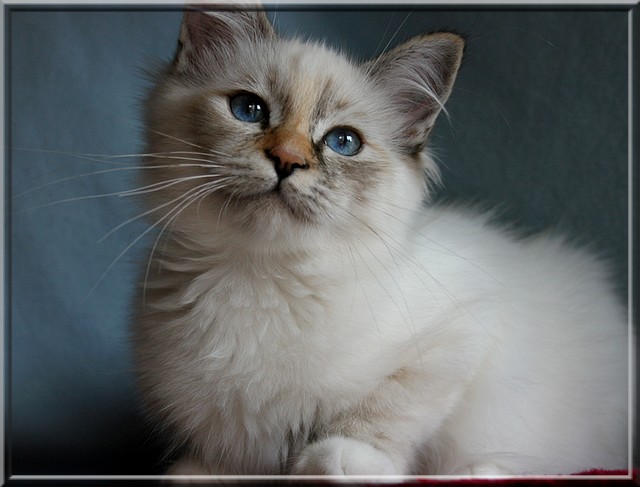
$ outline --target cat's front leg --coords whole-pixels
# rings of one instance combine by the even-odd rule
[[[433,375],[424,373],[424,367],[413,369],[403,368],[390,375],[373,392],[352,408],[338,413],[318,434],[319,440],[307,445],[293,462],[292,474],[305,475],[404,475],[416,473],[421,462],[420,450],[427,443],[458,401],[464,387],[461,382],[451,381],[448,376],[437,373]]]

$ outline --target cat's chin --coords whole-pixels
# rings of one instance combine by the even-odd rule
[[[265,223],[272,220],[276,220],[283,223],[310,225],[317,225],[322,221],[321,208],[314,206],[294,190],[279,185],[274,188],[264,192],[240,195],[235,195],[232,203],[227,203],[223,210],[226,215],[236,221],[252,223]]]
[[[296,253],[302,250],[306,250],[321,242],[319,236],[329,233],[321,214],[310,211],[294,204],[282,195],[281,191],[274,190],[266,193],[240,196],[225,210],[223,218],[217,221],[215,235],[220,236],[217,230],[224,229],[222,233],[251,250],[275,252]]]

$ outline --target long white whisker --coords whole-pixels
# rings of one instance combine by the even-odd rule
[[[88,200],[119,196],[122,192],[114,192],[112,193],[105,193],[94,195],[88,195],[79,197],[69,198],[59,200],[45,204],[40,205],[27,208],[19,211],[21,212],[30,211],[49,207],[54,206],[61,204]]]
[[[67,155],[77,159],[84,160],[96,163],[120,166],[116,168],[98,171],[65,177],[57,180],[48,182],[26,190],[12,196],[12,199],[18,198],[49,186],[56,184],[94,175],[106,174],[111,172],[154,169],[160,169],[164,167],[202,167],[207,168],[222,167],[221,165],[209,159],[213,152],[176,151],[149,153],[119,154],[114,155],[94,154],[81,154],[63,151],[41,149],[13,148],[15,150]],[[124,158],[140,158],[143,157],[151,157],[186,161],[199,162],[204,164],[192,164],[188,162],[180,164],[152,165],[138,164],[132,165],[112,161],[113,159]],[[61,200],[52,204],[54,204],[66,202],[70,200]],[[208,158],[192,157],[200,155]],[[219,152],[220,155],[226,156],[226,154]],[[28,209],[35,209],[43,207],[42,206]]]
[[[374,275],[372,271],[366,262],[359,250],[353,245],[348,242],[346,246],[353,267],[354,277],[358,283],[365,301],[369,310],[370,314],[375,326],[378,331],[380,336],[382,336],[382,332],[379,323],[377,314],[373,310],[373,306],[361,278],[360,278],[354,252],[357,253],[360,258],[365,264],[370,274]]]
[[[378,44],[375,49],[372,53],[372,55],[374,55],[378,54],[380,46],[381,46],[384,39],[385,38],[393,20],[396,14],[396,12],[392,12],[392,13],[386,26],[384,31],[380,37]]]
[[[198,200],[200,200],[198,204],[198,211],[200,211],[200,205],[204,199],[215,191],[228,187],[228,184],[222,184],[234,178],[228,177],[222,179],[203,184],[204,185],[199,186],[200,190],[192,195],[190,196],[188,204],[184,207],[188,206]],[[171,219],[175,222],[175,217]],[[179,211],[183,211],[184,208]]]
[[[140,234],[140,235],[124,248],[101,275],[96,282],[91,288],[87,294],[86,299],[89,297],[110,271],[125,253],[129,251],[133,246],[154,228],[153,225],[146,230]]]
[[[12,150],[19,151],[25,151],[49,154],[65,155],[73,158],[82,160],[90,162],[94,162],[102,164],[123,166],[125,163],[103,160],[109,157],[95,154],[75,153],[67,151],[63,151],[42,149],[16,148],[12,148]]]
[[[47,149],[39,149],[20,147],[12,147],[12,151],[18,151],[42,153],[51,154],[64,155],[80,159],[86,159],[91,161],[109,163],[111,159],[123,159],[143,157],[156,157],[168,155],[176,155],[180,154],[210,156],[211,155],[211,151],[201,152],[180,150],[178,151],[153,152],[149,153],[106,154],[84,153]]]
[[[119,260],[139,241],[146,235],[159,225],[159,224],[172,213],[170,212],[162,217],[154,224],[144,231],[123,249],[107,268],[101,275],[89,291],[86,298],[88,298],[102,281]],[[185,192],[180,197],[171,201],[173,202],[185,197],[190,192]],[[154,212],[172,202],[168,202],[153,210]],[[199,186],[192,189],[193,190],[198,190],[202,188]]]
[[[152,261],[160,239],[169,225],[190,205],[197,200],[205,197],[213,192],[225,187],[220,181],[216,181],[208,183],[193,189],[199,189],[195,193],[187,197],[178,205],[156,222],[155,226],[160,223],[163,219],[169,217],[167,221],[158,234],[155,240],[148,258],[143,284],[143,306],[146,302],[146,289]]]
[[[115,172],[160,169],[171,167],[205,167],[203,168],[220,167],[210,164],[197,164],[186,163],[182,164],[160,165],[147,166],[149,165],[134,166],[130,166],[115,168],[101,170],[85,173],[75,175],[62,178],[42,184],[21,192],[12,196],[13,199],[16,199],[39,190],[53,185],[86,177],[110,173]]]
[[[196,148],[201,149],[209,153],[220,155],[227,157],[231,157],[230,155],[214,149],[201,146],[197,144],[191,142],[169,134],[155,130],[152,130],[152,132],[165,137],[178,141]]]
[[[100,239],[99,243],[103,241],[118,230],[132,222],[144,217],[178,201],[194,190],[201,187],[197,186],[182,194],[176,198],[137,215],[123,222],[111,230]],[[181,183],[189,179],[196,179],[197,177],[191,177],[186,179],[182,178],[172,181],[172,183],[167,183],[167,187],[170,185]],[[202,178],[207,177],[212,178],[217,177],[214,175],[204,175],[199,177]],[[230,178],[221,178],[216,181],[220,182],[224,181]],[[154,191],[166,188],[162,188],[156,188]]]
[[[203,162],[202,167],[223,167],[216,162],[209,160],[211,159],[198,158],[194,157],[176,156],[171,155],[169,156],[165,155],[161,155],[156,158],[168,159],[172,159],[188,161]]]
[[[105,174],[113,172],[128,171],[137,170],[140,168],[133,166],[134,167],[128,166],[126,167],[114,168],[79,174],[67,177],[62,178],[42,184],[21,192],[12,196],[12,199],[16,199],[47,187],[65,182],[70,181],[84,177]]]
[[[111,155],[94,155],[97,157],[102,157],[106,159],[128,158],[147,157],[162,157],[185,154],[186,155],[193,155],[210,156],[212,152],[208,152],[188,151],[180,150],[178,151],[152,152],[148,153],[117,154]]]
[[[435,245],[438,248],[429,247],[430,250],[453,256],[462,260],[468,263],[485,274],[487,276],[496,282],[502,284],[498,279],[476,263],[454,251],[444,246],[431,238],[423,232],[410,225],[389,212],[376,207],[372,206],[373,209],[395,220],[405,226],[409,230],[415,234],[423,238],[427,241]],[[388,236],[397,243],[393,236],[383,231]]]
[[[368,229],[385,247],[396,269],[400,269],[396,257],[397,251],[386,242],[384,238],[373,227],[351,212],[345,209],[342,209],[346,212],[353,218]],[[370,249],[364,240],[363,240],[356,234],[353,235],[360,241],[362,245],[382,267],[394,283],[399,290],[400,288],[395,273],[391,271],[377,255],[377,254]],[[406,311],[408,319],[412,326],[415,328],[409,306],[403,293],[401,291],[400,295],[402,298],[404,307]],[[394,299],[378,279],[376,275],[372,272],[375,278],[388,296],[397,307],[401,313],[402,311]]]
[[[133,190],[128,190],[109,193],[105,193],[94,195],[87,195],[78,197],[68,198],[23,209],[18,213],[55,206],[61,204],[96,199],[119,196],[129,196],[137,194],[137,189],[131,189]],[[215,177],[217,176],[212,174],[210,175],[202,175],[197,177]],[[182,180],[187,180],[188,178],[176,179],[176,184]]]
[[[409,12],[390,38],[381,52],[386,52],[390,45],[398,34],[413,12]],[[372,62],[368,65],[367,71],[370,73],[375,69],[381,58],[377,58]],[[385,33],[386,35],[386,30]]]
[[[401,30],[404,25],[412,14],[414,12],[409,12],[405,17],[394,33],[389,40],[382,51],[382,52],[386,52],[392,42]]]
[[[188,181],[200,179],[220,177],[215,174],[206,174],[204,175],[187,176],[159,182],[153,183],[149,185],[124,191],[118,195],[124,197],[137,195],[159,191],[178,184]]]
[[[164,137],[166,137],[186,144],[206,151],[208,149],[207,148],[180,138],[166,133],[155,130],[150,130],[153,132]]]
[[[218,215],[217,222],[218,226],[220,225],[220,221],[224,213],[228,207],[229,207],[231,202],[234,198],[238,191],[237,189],[233,191],[232,191],[230,195],[228,196],[223,205],[222,205]]]
[[[474,315],[469,308],[447,289],[445,285],[436,278],[429,270],[424,267],[423,263],[418,260],[405,248],[403,244],[399,242],[386,232],[380,229],[376,230],[353,214],[345,210],[354,218],[372,231],[374,236],[379,239],[387,247],[389,252],[392,253],[392,247],[388,247],[386,240],[382,236],[380,232],[384,233],[399,246],[398,248],[404,250],[407,255],[398,253],[405,261],[410,269],[418,268],[436,284],[440,288],[450,301],[460,308],[465,310],[471,318],[483,328],[487,334],[493,338],[492,334],[482,322],[481,320]],[[442,308],[437,298],[428,285],[417,272],[413,271],[415,276],[422,282],[430,293],[437,304]],[[473,264],[473,262],[453,252],[448,255],[453,255]],[[419,233],[417,230],[413,229],[412,230]],[[477,268],[482,271],[482,268],[478,267]],[[434,242],[431,238],[428,240]]]

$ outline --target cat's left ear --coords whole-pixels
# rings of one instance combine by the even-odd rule
[[[365,65],[365,69],[390,97],[403,121],[400,135],[401,143],[409,152],[416,152],[421,150],[432,127],[450,94],[461,62],[464,48],[464,41],[460,36],[450,33],[436,33],[416,37],[385,53]]]
[[[207,67],[207,61],[213,59],[225,59],[232,57],[237,46],[263,42],[277,36],[264,11],[256,9],[246,10],[206,10],[196,7],[184,11],[177,51],[174,57],[173,68],[179,72],[197,71]]]

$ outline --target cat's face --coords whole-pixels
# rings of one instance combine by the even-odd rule
[[[262,13],[185,13],[179,46],[173,65],[150,98],[148,135],[151,152],[162,154],[153,164],[162,167],[148,172],[151,184],[167,185],[154,194],[153,203],[164,214],[175,210],[174,227],[244,230],[257,239],[273,239],[284,232],[297,233],[313,228],[347,233],[355,227],[384,225],[383,221],[415,208],[424,196],[425,172],[436,178],[437,171],[424,151],[424,141],[448,93],[460,60],[462,41],[449,33],[416,39],[374,61],[360,66],[323,47],[278,38]]]

